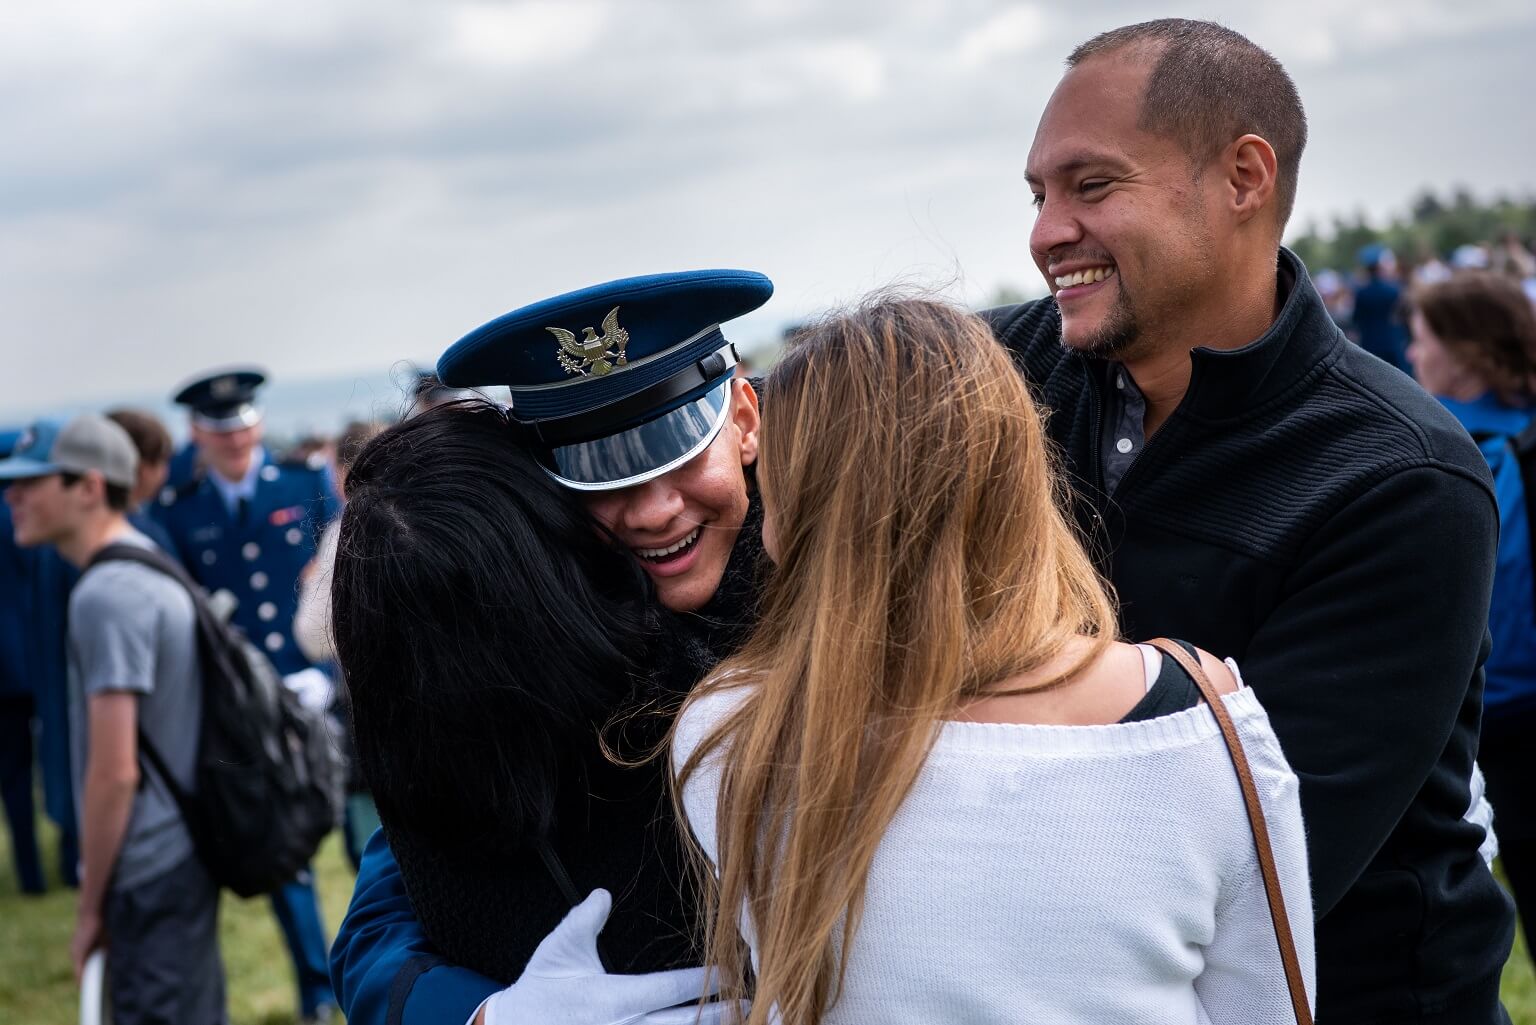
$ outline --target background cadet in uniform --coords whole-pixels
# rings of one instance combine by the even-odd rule
[[[300,574],[314,554],[318,535],[340,507],[324,471],[276,463],[262,447],[262,417],[253,400],[266,375],[256,369],[240,368],[205,375],[185,385],[173,400],[190,408],[193,437],[203,470],[178,487],[167,487],[154,513],[165,526],[189,571],[210,592],[227,591],[237,602],[232,619],[266,655],[308,707],[324,707],[332,696],[329,675],[306,658],[291,634]],[[273,907],[293,959],[303,1017],[323,1020],[335,1003],[327,971],[327,946],[311,872],[307,870],[272,896]]]

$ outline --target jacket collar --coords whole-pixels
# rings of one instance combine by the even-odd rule
[[[1281,284],[1291,282],[1288,295],[1270,329],[1248,345],[1230,351],[1199,347],[1191,350],[1193,369],[1188,392],[1180,408],[1206,420],[1238,417],[1282,396],[1321,371],[1346,341],[1323,304],[1300,259],[1283,246],[1278,253],[1277,270]]]

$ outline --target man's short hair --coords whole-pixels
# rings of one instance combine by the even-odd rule
[[[1177,138],[1194,161],[1206,162],[1238,138],[1249,133],[1263,137],[1275,150],[1279,172],[1275,190],[1279,228],[1283,231],[1294,204],[1300,161],[1307,137],[1306,117],[1296,87],[1285,69],[1271,54],[1242,35],[1212,22],[1170,18],[1144,22],[1107,31],[1078,46],[1067,58],[1067,67],[1075,67],[1086,59],[1132,47],[1149,47],[1155,59],[1142,103],[1139,125],[1146,130]]]
[[[117,512],[126,512],[129,507],[131,497],[128,487],[104,481],[104,497],[105,503],[110,510]],[[83,480],[85,474],[66,471],[59,474],[64,487],[73,487]]]
[[[157,464],[167,462],[171,459],[174,449],[172,438],[163,423],[151,413],[133,409],[114,409],[105,414],[107,418],[117,423],[129,436],[138,453],[141,464]]]

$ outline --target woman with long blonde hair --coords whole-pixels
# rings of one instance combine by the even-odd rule
[[[693,692],[673,731],[677,795],[707,870],[707,963],[719,965],[725,995],[753,996],[750,1025],[926,1022],[1276,1022],[1293,1020],[1242,797],[1211,709],[1198,704],[1191,677],[1153,649],[1117,641],[1113,601],[1067,521],[1039,417],[1023,381],[982,321],[938,301],[880,298],[814,326],[795,339],[767,380],[758,479],[765,505],[764,548],[776,564],[755,634]],[[1262,709],[1231,668],[1200,652],[1248,751],[1311,992],[1312,931],[1297,786]]]

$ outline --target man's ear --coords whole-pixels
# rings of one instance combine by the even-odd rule
[[[93,508],[106,505],[106,483],[104,477],[99,471],[89,470],[81,474],[81,478],[77,486],[80,490],[82,498],[87,506]]]
[[[1225,169],[1231,191],[1233,210],[1240,223],[1249,221],[1262,211],[1272,207],[1277,183],[1278,165],[1275,152],[1269,142],[1258,135],[1248,134],[1235,141],[1229,149]]]
[[[746,379],[739,378],[732,382],[733,396],[732,421],[738,430],[741,465],[748,466],[755,462],[758,452],[758,433],[760,426],[759,400],[756,391]]]

